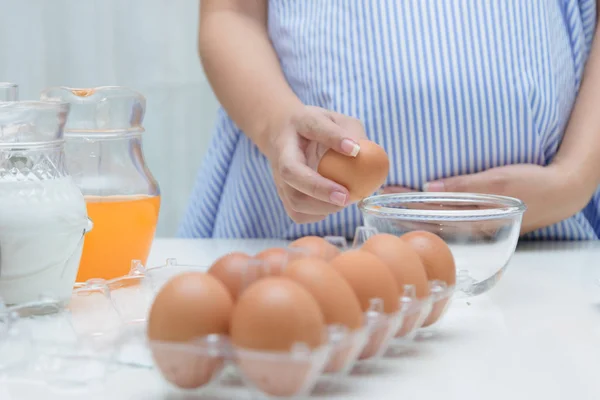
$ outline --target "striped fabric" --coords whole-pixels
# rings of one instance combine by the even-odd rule
[[[556,152],[576,96],[596,25],[596,0],[270,0],[269,5],[269,32],[289,83],[304,103],[318,106],[359,118],[365,125],[369,138],[382,145],[390,156],[392,166],[387,183],[420,189],[425,182],[443,177],[472,173],[498,166],[517,163],[548,164]],[[180,237],[293,238],[309,234],[352,236],[356,227],[362,223],[358,208],[352,206],[316,224],[296,225],[287,217],[273,184],[268,162],[221,109],[209,152],[200,171],[179,233]],[[568,220],[528,235],[532,239],[577,240],[598,238],[600,231],[600,190],[585,210]]]

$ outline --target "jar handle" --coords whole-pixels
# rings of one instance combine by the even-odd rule
[[[86,234],[89,232],[93,229],[93,224],[92,220],[88,217],[87,216],[87,221],[83,229],[83,231],[80,240],[79,240],[74,248],[72,253],[68,256],[64,263],[63,271],[61,273],[61,277],[63,276],[71,258],[76,254],[77,250],[83,241]]]
[[[88,217],[87,219],[87,223],[84,229],[83,235],[84,235],[92,230],[94,225],[92,220]]]

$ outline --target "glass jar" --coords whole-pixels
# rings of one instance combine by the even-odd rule
[[[88,219],[83,195],[68,173],[65,165],[63,129],[69,110],[69,104],[56,102],[1,102],[0,107],[0,297],[6,304],[13,305],[37,301],[44,297],[66,302],[70,300],[81,257],[85,233],[92,228]]]
[[[160,208],[160,192],[158,184],[146,165],[142,150],[143,119],[145,112],[145,97],[129,88],[112,86],[84,89],[61,87],[46,89],[42,94],[42,99],[57,99],[68,102],[71,106],[71,112],[65,129],[67,168],[85,196],[88,214],[94,224],[94,229],[85,239],[83,254],[77,281],[82,282],[92,278],[112,279],[128,274],[133,259],[146,262],[154,236]]]
[[[16,101],[18,98],[18,85],[13,83],[5,82],[0,82],[0,102]]]

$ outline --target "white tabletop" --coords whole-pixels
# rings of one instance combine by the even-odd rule
[[[437,337],[416,343],[413,351],[400,357],[384,359],[370,374],[354,376],[340,392],[319,396],[324,399],[395,399],[493,400],[497,399],[596,400],[600,398],[600,285],[596,282],[600,277],[600,242],[554,243],[522,246],[518,249],[499,285],[488,293],[474,298],[455,300],[443,321],[439,323]],[[109,377],[104,388],[85,394],[53,393],[49,387],[18,382],[0,382],[0,400],[57,399],[124,400],[197,398],[192,396],[174,397],[153,371],[142,369],[121,369]],[[160,265],[168,258],[174,257],[181,263],[208,264],[219,256],[233,250],[252,252],[283,243],[278,241],[164,240],[155,241],[148,265]]]

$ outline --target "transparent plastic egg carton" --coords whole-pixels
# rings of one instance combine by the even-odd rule
[[[305,398],[318,388],[320,393],[325,393],[348,375],[359,362],[374,362],[384,354],[395,335],[401,328],[407,314],[413,311],[408,307],[402,307],[393,315],[383,315],[383,305],[381,299],[373,299],[369,310],[365,313],[363,327],[352,332],[340,326],[329,326],[324,334],[327,338],[326,343],[322,348],[311,350],[301,343],[296,344],[292,351],[283,353],[252,351],[231,346],[227,338],[214,335],[196,340],[190,343],[170,343],[150,341],[144,331],[136,331],[120,342],[119,359],[132,359],[122,355],[129,353],[139,359],[151,360],[150,363],[174,392],[192,392],[196,395],[205,395],[211,398],[241,398],[242,393],[252,393],[252,398]],[[142,288],[155,295],[168,280],[179,274],[191,271],[206,272],[209,267],[201,265],[179,264],[176,259],[171,258],[163,265],[146,268],[138,262],[133,263],[131,275],[143,278]],[[287,260],[292,260],[304,251],[297,249],[285,249],[289,254]],[[265,265],[269,268],[278,268],[281,266]],[[232,390],[241,391],[234,395]]]
[[[367,330],[360,330],[351,335],[330,328],[323,334],[329,337],[324,345],[315,349],[311,349],[302,343],[295,344],[289,352],[266,352],[239,348],[231,344],[227,337],[218,335],[210,335],[185,343],[173,343],[149,340],[144,332],[136,331],[120,342],[122,348],[128,351],[133,347],[146,352],[144,357],[152,360],[155,377],[163,381],[166,394],[171,398],[191,396],[196,399],[302,399],[309,398],[318,391],[319,397],[326,395],[331,390],[335,390],[337,384],[348,378],[346,374],[355,364],[356,359],[367,341]],[[327,372],[329,367],[334,372]]]
[[[250,393],[252,398],[306,398],[316,391],[321,395],[347,379],[350,372],[374,365],[391,348],[397,350],[411,343],[416,334],[425,332],[424,325],[432,313],[437,313],[436,319],[445,312],[453,291],[442,282],[430,282],[431,294],[427,299],[420,300],[415,297],[415,288],[408,284],[399,300],[399,311],[391,315],[383,314],[383,303],[381,299],[372,299],[370,309],[365,313],[363,328],[353,332],[338,326],[328,326],[326,346],[312,350],[299,342],[291,352],[282,353],[254,351],[237,348],[230,343],[227,337],[212,335],[187,343],[170,343],[150,341],[143,332],[137,332],[122,343],[122,350],[134,345],[146,352],[145,359],[151,359],[156,371],[174,392],[192,393],[203,398],[239,398]],[[132,273],[144,276],[145,286],[155,294],[170,279],[178,274],[191,271],[206,272],[210,267],[202,265],[184,265],[171,258],[162,266],[145,268],[139,263],[132,268]],[[351,247],[344,238],[330,237],[325,239],[343,250],[360,247],[365,240],[378,232],[371,228],[359,228]],[[296,248],[288,248],[288,261],[295,259],[304,250]],[[263,264],[269,268],[285,267]]]
[[[156,375],[164,381],[169,396],[181,395],[192,395],[196,398],[219,399],[243,398],[261,399],[284,398],[292,399],[303,398],[309,395],[325,368],[333,347],[328,343],[317,349],[310,349],[302,344],[297,344],[290,352],[280,353],[268,353],[237,348],[230,343],[227,337],[216,335],[211,335],[185,343],[172,343],[149,340],[144,333],[137,332],[128,338],[131,343],[121,342],[124,346],[144,342],[147,356],[152,358]]]
[[[104,384],[108,373],[120,366],[150,366],[148,359],[145,363],[133,362],[119,359],[117,350],[123,333],[129,329],[142,329],[151,300],[151,292],[143,275],[132,274],[109,281],[94,279],[82,284],[75,284],[69,303],[48,297],[26,304],[8,307],[0,302],[0,377],[38,382],[66,390],[83,390]]]
[[[394,334],[400,327],[404,311],[399,311],[395,318],[382,315],[382,302],[374,298],[371,308],[365,313],[363,327],[352,332],[341,326],[329,326],[324,334],[327,338],[326,343],[322,348],[311,350],[301,343],[296,344],[291,352],[282,353],[253,351],[232,346],[226,337],[215,335],[198,339],[190,343],[170,343],[151,341],[145,336],[145,332],[137,331],[121,342],[121,351],[133,353],[132,348],[140,355],[140,351],[145,352],[143,358],[150,359],[165,380],[175,392],[191,391],[196,395],[205,395],[220,398],[233,398],[232,390],[240,390],[252,393],[252,398],[305,398],[319,385],[320,392],[325,392],[340,380],[347,376],[360,358],[373,360],[382,356]],[[191,271],[206,272],[209,267],[198,265],[184,265],[171,258],[164,265],[145,268],[138,262],[133,262],[132,273],[144,277],[144,288],[155,293],[170,279],[178,274]],[[290,253],[287,259],[291,260],[303,250],[285,249]],[[267,268],[279,268],[268,264]]]

